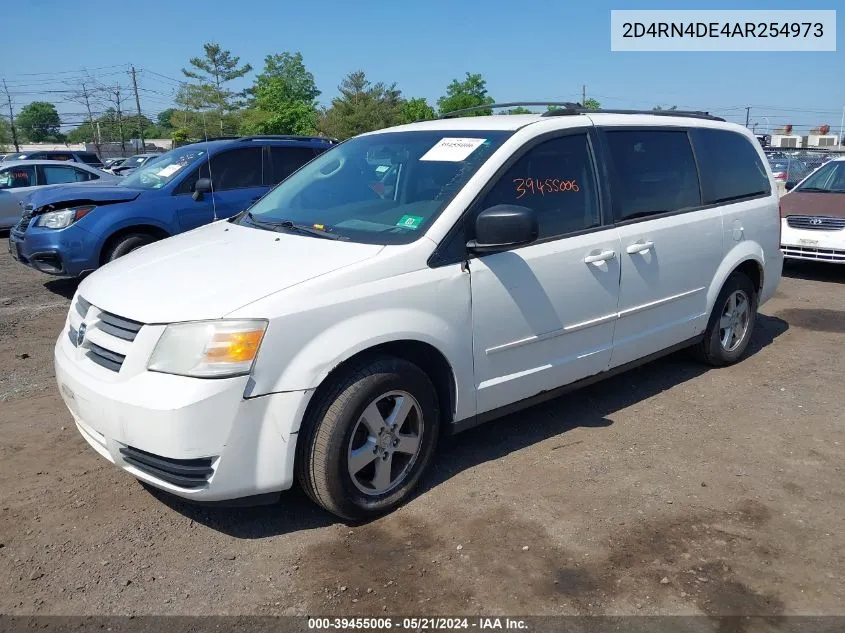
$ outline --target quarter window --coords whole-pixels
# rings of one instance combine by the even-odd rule
[[[770,194],[771,187],[768,175],[756,149],[747,138],[737,133],[718,129],[697,128],[690,131],[701,175],[702,198],[705,204],[724,202]]]
[[[484,198],[479,210],[502,204],[522,206],[532,208],[538,217],[540,239],[563,235],[599,226],[600,216],[590,149],[586,134],[574,134],[543,142],[529,150],[513,164]]]
[[[614,174],[613,182],[614,208],[616,220],[620,221],[694,208],[701,205],[698,172],[689,139],[686,131],[642,130],[608,131],[606,137]]]

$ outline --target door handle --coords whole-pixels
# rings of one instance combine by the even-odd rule
[[[626,252],[629,254],[637,254],[646,252],[652,249],[654,245],[653,241],[644,241],[640,242],[637,242],[626,247]]]
[[[592,263],[599,263],[607,261],[614,259],[616,255],[615,251],[611,250],[607,250],[596,254],[587,255],[584,259],[584,262],[589,264]]]

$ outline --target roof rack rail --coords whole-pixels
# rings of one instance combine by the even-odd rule
[[[563,116],[581,114],[643,114],[659,116],[671,116],[704,119],[718,121],[725,121],[725,119],[712,115],[707,112],[701,111],[671,110],[640,110],[618,109],[588,109],[580,107],[576,103],[576,107],[570,108],[564,108],[557,110],[552,110],[542,114],[541,116],[546,117]]]
[[[254,135],[239,137],[233,137],[240,141],[263,140],[292,140],[301,141],[303,140],[320,141],[332,143],[338,143],[337,139],[319,136],[307,135],[281,135],[272,134],[268,135]]]
[[[563,108],[579,108],[580,104],[569,102],[541,101],[520,101],[516,102],[495,103],[486,105],[482,105],[465,108],[449,112],[442,115],[437,118],[442,119],[453,118],[462,114],[484,110],[490,110],[510,107],[527,106],[559,106]]]

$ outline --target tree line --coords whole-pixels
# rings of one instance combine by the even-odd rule
[[[86,108],[86,122],[64,134],[60,132],[62,122],[54,104],[42,101],[33,102],[21,109],[15,118],[18,136],[25,141],[108,142],[124,143],[131,138],[172,138],[176,144],[214,136],[270,134],[320,135],[340,139],[399,124],[432,119],[456,110],[481,106],[473,115],[492,115],[492,109],[484,107],[495,103],[482,74],[466,72],[463,78],[455,78],[445,87],[445,93],[431,105],[425,97],[406,97],[396,83],[373,82],[362,70],[355,70],[345,76],[338,87],[338,93],[326,107],[319,104],[320,91],[300,52],[284,52],[267,55],[249,87],[244,90],[232,90],[232,82],[253,72],[253,67],[214,42],[204,44],[202,54],[191,58],[182,72],[184,78],[174,96],[174,107],[159,112],[153,120],[126,107],[131,92],[118,86],[101,86],[92,77],[68,99]],[[8,143],[8,125],[0,120],[0,144]],[[583,105],[589,109],[598,109],[602,106],[596,99],[587,99]],[[519,107],[508,110],[505,114],[529,113],[529,109]],[[92,110],[93,101],[104,107],[96,117]]]

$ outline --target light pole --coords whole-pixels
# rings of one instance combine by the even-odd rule
[[[843,137],[843,128],[845,128],[845,106],[843,106],[843,112],[842,117],[840,123],[840,127],[839,142],[840,148],[845,144],[845,140]]]

